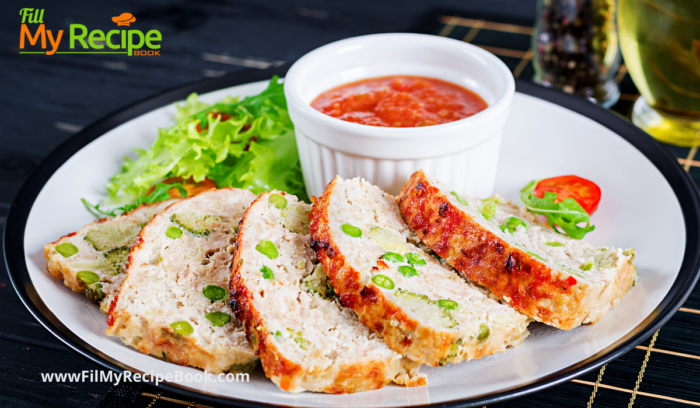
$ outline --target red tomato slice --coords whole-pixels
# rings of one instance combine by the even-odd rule
[[[216,184],[210,179],[206,178],[201,182],[197,183],[191,178],[185,181],[180,177],[172,177],[162,181],[162,183],[168,184],[181,183],[186,191],[187,191],[188,197],[191,197],[205,191],[216,188]],[[175,188],[168,190],[168,194],[173,198],[181,198],[179,190]],[[149,195],[155,190],[155,185],[152,186],[147,195]]]
[[[551,192],[557,194],[555,201],[557,203],[565,200],[570,197],[580,204],[581,206],[589,215],[596,211],[601,198],[601,190],[594,182],[574,175],[568,175],[545,179],[541,180],[535,187],[533,194],[540,198],[544,197],[545,192]]]

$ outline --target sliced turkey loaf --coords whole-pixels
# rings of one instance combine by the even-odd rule
[[[133,247],[129,256],[127,276],[117,297],[110,308],[106,334],[118,337],[126,344],[144,352],[177,364],[197,367],[216,373],[227,371],[246,371],[252,369],[257,359],[246,338],[241,324],[228,308],[229,292],[229,270],[233,254],[237,227],[247,207],[255,199],[255,195],[246,190],[227,188],[205,192],[180,201],[156,215],[141,231],[138,244]]]
[[[131,211],[112,218],[104,218],[87,225],[78,231],[67,235],[52,243],[45,245],[44,250],[48,270],[52,276],[63,281],[66,286],[78,293],[85,293],[89,300],[98,305],[101,311],[106,314],[111,303],[126,275],[126,263],[130,248],[137,243],[142,226],[152,219],[154,215],[178,200],[174,199],[151,204],[143,204]]]
[[[402,218],[395,198],[362,179],[345,180],[337,176],[315,202],[311,215],[311,245],[314,249],[343,305],[354,310],[362,323],[380,335],[391,348],[410,359],[434,366],[479,358],[503,351],[522,342],[527,335],[529,319],[508,305],[502,303],[482,288],[467,281],[419,247],[417,238]]]
[[[419,364],[405,358],[393,351],[374,333],[362,325],[352,310],[342,307],[337,301],[322,267],[317,262],[316,255],[309,245],[308,214],[312,207],[285,193],[263,193],[247,210],[240,227],[231,277],[231,304],[236,314],[244,323],[249,340],[260,357],[265,374],[283,390],[294,392],[310,391],[341,394],[377,389],[391,382],[412,386],[425,384],[425,376],[418,374]]]
[[[480,212],[483,200],[461,197],[419,170],[412,177],[399,196],[399,206],[407,222],[425,244],[466,276],[508,302],[518,310],[534,319],[561,329],[569,330],[584,323],[595,323],[619,302],[635,282],[634,250],[598,246],[557,233],[524,208],[520,208],[501,199],[490,200],[496,211],[492,214]]]

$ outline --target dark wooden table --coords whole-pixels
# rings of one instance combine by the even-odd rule
[[[294,60],[318,46],[342,38],[371,33],[420,30],[427,16],[449,15],[439,11],[450,10],[459,15],[476,16],[476,20],[455,20],[450,35],[463,31],[471,37],[469,23],[494,16],[513,22],[533,22],[536,0],[446,1],[367,0],[343,1],[237,1],[215,0],[183,1],[45,1],[12,1],[2,1],[0,20],[0,229],[4,224],[10,204],[23,180],[49,152],[84,126],[122,106],[167,88],[204,77],[217,77],[227,72],[266,68]],[[50,372],[77,372],[101,368],[72,352],[41,327],[24,308],[13,291],[3,262],[0,267],[0,372],[0,405],[24,407],[93,407],[113,388],[107,383],[42,383],[40,374]],[[650,353],[649,340],[607,367],[593,406],[630,406],[630,391],[639,388],[633,403],[636,407],[680,406],[700,405],[697,377],[700,372],[700,353],[697,349],[700,318],[700,293],[696,292],[686,305],[691,312],[680,312],[662,330]],[[104,30],[113,29],[112,17],[128,11],[137,17],[139,29],[159,29],[163,34],[161,57],[129,57],[121,55],[19,55],[20,9],[26,7],[45,8],[44,21],[49,29],[65,29],[73,22]],[[600,373],[595,372],[574,381],[505,405],[517,407],[541,407],[586,406]],[[177,403],[160,400],[151,405],[157,389],[144,387],[134,406],[183,406]],[[700,163],[694,160],[696,149],[671,149],[692,174],[700,172]],[[493,29],[482,45],[488,46],[499,33]],[[526,49],[511,55],[522,60]]]

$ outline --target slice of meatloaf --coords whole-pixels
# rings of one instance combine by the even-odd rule
[[[219,190],[211,190],[175,203],[155,216],[141,231],[138,244],[133,247],[129,256],[127,276],[110,309],[106,334],[118,337],[126,344],[144,352],[177,364],[197,367],[216,373],[227,371],[245,371],[253,368],[257,359],[245,336],[242,326],[228,308],[229,292],[229,269],[233,255],[237,226],[249,204],[255,199],[255,195],[246,190],[226,188]]]
[[[508,305],[502,303],[483,289],[467,281],[419,247],[417,238],[402,218],[395,198],[361,179],[346,180],[336,177],[315,202],[311,215],[311,245],[314,249],[343,305],[354,310],[362,323],[380,335],[392,349],[413,360],[434,366],[474,359],[500,352],[523,341],[528,334],[529,319]]]
[[[71,234],[64,236],[55,242],[44,245],[44,252],[49,273],[56,278],[63,281],[66,286],[78,293],[85,293],[89,300],[98,305],[101,311],[106,314],[113,298],[117,293],[121,284],[126,276],[126,263],[130,248],[138,242],[138,235],[143,225],[152,219],[154,215],[178,200],[174,199],[151,204],[143,204],[131,211],[113,218],[104,218],[96,221]]]
[[[378,336],[362,325],[352,310],[343,307],[339,304],[324,272],[309,244],[309,217],[310,205],[298,201],[296,197],[285,193],[263,193],[247,210],[240,227],[231,277],[231,305],[236,314],[244,323],[248,339],[260,357],[265,374],[282,389],[291,392],[311,391],[340,394],[379,389],[391,381],[411,386],[425,384],[425,376],[417,373],[420,365],[392,351]]]
[[[508,302],[520,311],[534,319],[561,329],[569,330],[584,323],[595,323],[620,301],[634,283],[637,269],[633,265],[635,250],[596,246],[557,233],[524,208],[519,208],[497,197],[489,201],[495,202],[495,213],[488,221],[479,209],[484,201],[460,196],[419,170],[412,177],[399,196],[399,207],[407,222],[425,244],[466,276]]]

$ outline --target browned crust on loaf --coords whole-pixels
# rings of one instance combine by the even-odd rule
[[[77,231],[63,236],[56,241],[45,245],[44,248],[44,255],[47,262],[47,270],[55,279],[63,280],[65,285],[75,292],[79,293],[83,293],[87,290],[85,284],[74,275],[72,275],[70,271],[62,261],[62,256],[56,252],[54,248],[68,238],[76,235],[79,231]],[[97,220],[83,227],[80,231],[84,229],[90,227],[112,220],[112,218],[106,217]],[[127,215],[143,208],[159,204],[160,203],[145,203],[130,211],[120,215],[121,216]]]
[[[342,305],[354,310],[363,324],[382,337],[389,347],[398,353],[423,364],[439,367],[440,361],[448,356],[452,344],[458,340],[460,332],[445,330],[440,332],[419,323],[405,314],[402,310],[386,299],[380,290],[373,286],[363,286],[360,272],[353,268],[332,240],[327,211],[331,195],[338,179],[336,178],[327,185],[322,196],[317,198],[309,215],[311,220],[310,229],[312,248],[316,251],[317,257],[323,266]],[[397,321],[396,325],[389,324],[392,320]]]
[[[165,359],[169,362],[184,366],[189,366],[203,368],[215,373],[227,372],[227,367],[219,367],[221,357],[208,352],[197,345],[194,340],[177,334],[169,327],[151,327],[146,320],[133,316],[126,312],[119,312],[115,306],[120,297],[116,295],[110,308],[107,322],[109,327],[104,332],[109,336],[120,337],[124,343],[144,353]],[[142,229],[138,236],[138,243],[131,248],[127,262],[127,276],[120,286],[120,295],[129,277],[129,270],[134,252],[141,249],[145,242],[142,236],[144,228],[155,220],[155,215]],[[168,206],[163,211],[167,210],[171,206],[193,198],[193,195]],[[131,341],[135,336],[143,337],[137,342]],[[228,189],[232,190],[231,186],[220,190]],[[165,351],[166,356],[162,356]]]
[[[194,340],[179,335],[168,327],[152,327],[144,320],[125,312],[121,314],[105,332],[107,335],[120,337],[124,343],[142,352],[178,365],[205,368],[214,373],[219,373],[227,371],[227,367],[219,367],[221,357],[210,353],[195,345]],[[142,339],[137,342],[129,341],[138,335]]]
[[[561,329],[568,330],[580,325],[595,305],[595,299],[591,298],[588,283],[562,274],[537,260],[525,252],[507,243],[486,229],[452,204],[428,179],[421,170],[415,172],[398,197],[399,207],[405,219],[421,240],[440,256],[472,280],[488,289],[495,295],[506,300],[519,311],[537,320]],[[627,273],[621,284],[631,283],[632,273]]]
[[[253,304],[253,295],[245,285],[241,277],[240,270],[243,263],[237,250],[232,263],[230,282],[230,305],[237,318],[243,322],[247,338],[260,360],[266,376],[282,389],[291,392],[304,391],[303,382],[313,376],[324,377],[323,372],[310,373],[300,365],[288,359],[276,347],[274,337],[268,329],[264,320]],[[335,394],[344,394],[378,389],[383,387],[393,380],[388,374],[391,367],[378,361],[370,364],[362,364],[346,365],[339,369],[334,367],[340,374],[335,377],[333,382],[323,388],[314,391]],[[417,386],[426,385],[424,376],[407,379],[395,378],[396,383],[406,380],[402,385],[411,386]],[[236,249],[240,246],[246,233],[246,221],[248,214],[248,209],[242,218],[236,244]],[[262,194],[252,203],[250,209],[260,199]]]

